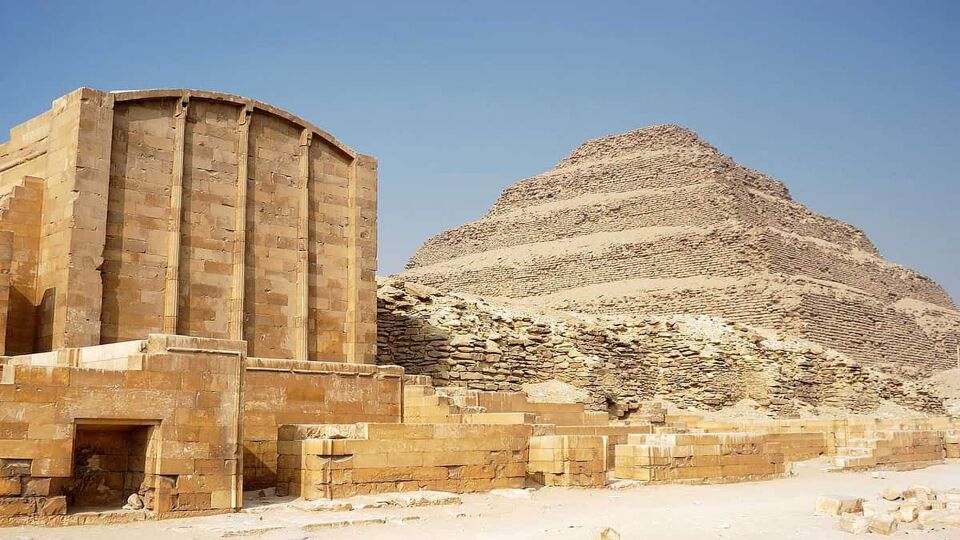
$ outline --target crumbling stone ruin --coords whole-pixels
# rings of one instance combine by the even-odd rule
[[[784,416],[814,411],[871,412],[886,400],[919,411],[943,413],[942,401],[920,382],[904,379],[850,359],[843,354],[800,339],[782,337],[718,318],[688,315],[631,317],[613,317],[538,310],[490,301],[469,295],[447,294],[427,286],[383,278],[378,289],[378,363],[400,365],[410,373],[430,375],[435,383],[491,391],[522,391],[531,383],[558,381],[588,391],[581,400],[592,410],[607,411],[618,417],[627,417],[651,400],[667,400],[679,406],[710,410],[732,406],[747,398],[771,415]]]
[[[600,314],[641,315],[705,314],[777,331],[834,349],[860,362],[909,375],[956,366],[960,332],[960,313],[942,287],[919,273],[884,260],[866,236],[853,226],[814,213],[792,199],[785,185],[765,175],[741,166],[687,129],[674,126],[656,126],[592,140],[580,146],[552,170],[509,186],[482,219],[444,232],[426,241],[397,277],[451,291],[519,299],[525,303]]]

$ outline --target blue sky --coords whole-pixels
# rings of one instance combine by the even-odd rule
[[[0,42],[5,58],[0,73],[0,131],[46,110],[51,100],[81,85],[108,90],[159,87],[192,87],[239,93],[285,108],[320,125],[351,146],[380,159],[380,274],[397,271],[425,238],[441,230],[480,217],[502,189],[518,179],[547,170],[585,139],[658,123],[687,125],[736,160],[784,181],[800,203],[863,228],[887,258],[929,274],[960,299],[960,2],[909,1],[511,2],[218,2],[172,3],[104,2],[0,2]]]

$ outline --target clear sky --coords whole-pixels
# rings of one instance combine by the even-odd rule
[[[283,107],[321,126],[352,147],[380,159],[380,274],[398,271],[423,240],[436,232],[480,217],[506,185],[550,168],[583,140],[657,123],[685,124],[742,164],[765,172],[786,183],[800,203],[863,228],[887,258],[929,274],[960,298],[960,1],[688,1],[654,2],[482,1],[194,2],[22,1],[0,0],[0,131],[48,109],[51,100],[81,85],[108,90],[188,86],[237,93]]]

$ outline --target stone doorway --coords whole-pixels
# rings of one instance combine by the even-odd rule
[[[131,494],[138,493],[145,476],[147,449],[154,432],[158,426],[154,424],[110,423],[98,423],[91,421],[77,424],[74,442],[73,461],[73,481],[70,493],[72,511],[119,509],[124,505]]]

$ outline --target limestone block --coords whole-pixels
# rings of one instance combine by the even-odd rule
[[[898,520],[896,516],[890,513],[881,513],[870,517],[869,531],[876,534],[887,535],[893,534],[897,531],[898,525]]]
[[[856,514],[844,514],[840,516],[838,524],[839,528],[844,531],[853,534],[862,535],[871,531],[871,518]]]
[[[817,498],[815,505],[815,510],[817,513],[831,515],[854,514],[861,514],[863,511],[863,504],[864,500],[861,498],[836,495],[824,495]]]

